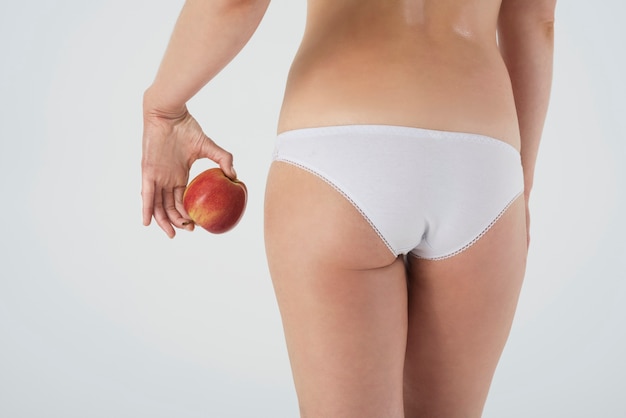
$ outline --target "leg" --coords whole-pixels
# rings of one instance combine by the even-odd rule
[[[313,174],[286,163],[274,162],[271,168],[267,184],[265,218],[266,249],[271,273],[281,314],[302,417],[313,418],[329,417],[346,418],[403,418],[402,392],[404,355],[406,346],[407,294],[404,262],[390,252],[360,213],[336,190]]]
[[[509,332],[525,270],[526,254],[525,208],[523,198],[519,198],[485,235],[470,248],[456,256],[438,261],[429,261],[409,256],[409,319],[405,374],[405,413],[407,418],[429,417],[461,418],[480,417],[495,369]]]

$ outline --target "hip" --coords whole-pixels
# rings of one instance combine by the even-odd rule
[[[341,193],[357,209],[395,256],[410,253],[422,258],[435,259],[448,258],[465,250],[483,236],[508,208],[523,192],[523,175],[520,156],[516,149],[500,140],[482,135],[459,132],[438,131],[398,126],[378,125],[346,125],[286,131],[278,136],[273,160],[296,166],[317,176]]]

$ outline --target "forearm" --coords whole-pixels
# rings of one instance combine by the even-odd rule
[[[541,2],[534,0],[523,0],[519,2],[511,1],[503,5],[500,14],[498,36],[500,49],[510,75],[515,101],[521,137],[521,154],[525,185],[525,190],[527,197],[532,188],[535,166],[548,106],[552,80],[554,36],[553,32],[554,14],[554,1]],[[533,4],[541,3],[541,7],[529,7]]]
[[[143,102],[149,102],[148,106],[156,108],[161,112],[175,114],[184,109],[187,101],[192,97],[233,59],[249,40],[258,26],[269,4],[269,0],[187,0],[179,16],[166,51],[154,81],[145,94]]]

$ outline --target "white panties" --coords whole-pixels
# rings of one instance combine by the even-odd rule
[[[523,191],[524,187],[520,155],[514,147],[500,140],[477,134],[429,130],[409,127],[380,125],[349,125],[292,130],[278,135],[273,160],[290,163],[317,175],[335,188],[358,209],[394,255],[411,254],[424,259],[444,259],[460,253],[481,238]]]

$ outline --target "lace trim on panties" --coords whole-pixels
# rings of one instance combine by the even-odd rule
[[[357,204],[343,191],[335,184],[327,178],[321,174],[311,169],[306,166],[294,161],[277,156],[273,159],[276,161],[280,161],[291,164],[300,168],[316,176],[331,186],[343,196],[347,200],[352,204],[368,223],[377,234],[390,251],[396,256],[398,255],[381,233],[372,222],[369,218]]]
[[[492,222],[477,236],[470,242],[459,249],[449,254],[441,256],[433,257],[423,257],[413,253],[409,253],[413,256],[417,258],[435,261],[447,259],[459,254],[471,247],[473,245],[489,231],[493,226],[503,215],[508,209],[523,192],[519,192],[508,203]]]

